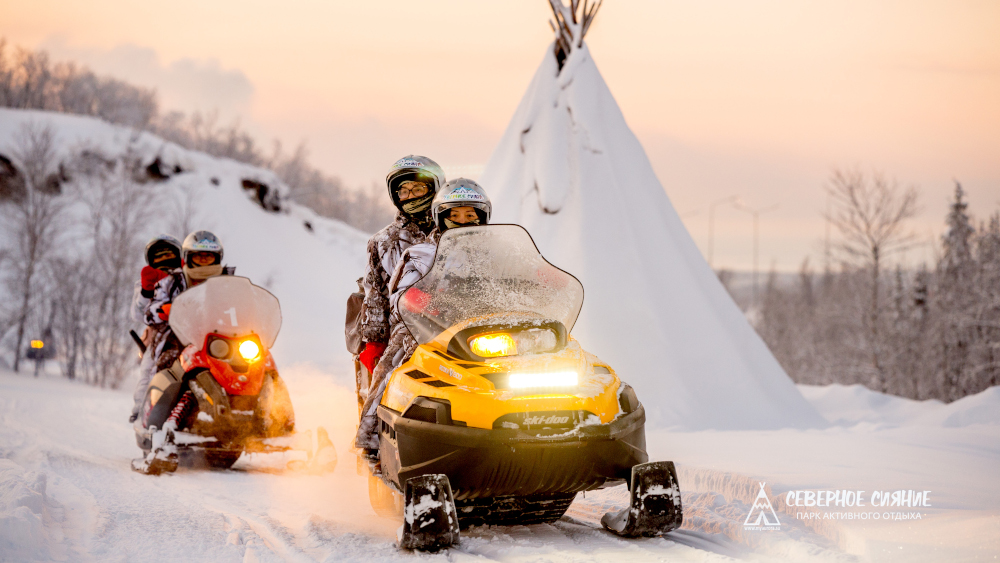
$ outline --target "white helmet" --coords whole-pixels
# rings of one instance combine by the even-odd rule
[[[223,270],[222,261],[224,250],[217,237],[209,231],[197,231],[188,235],[183,242],[181,254],[183,270],[186,276],[191,280],[200,281],[221,274]],[[197,253],[206,253],[215,254],[215,261],[209,265],[197,265],[192,260],[192,256]]]
[[[445,175],[440,166],[430,158],[414,155],[409,155],[398,160],[391,166],[386,178],[387,187],[395,207],[405,214],[414,215],[426,212],[432,198],[445,182]],[[404,204],[399,201],[398,191],[401,184],[407,181],[417,181],[426,183],[430,187],[428,195],[421,196],[420,201],[404,202],[409,208],[404,208]]]
[[[459,178],[450,181],[437,193],[432,204],[433,219],[440,232],[459,226],[488,224],[491,214],[492,206],[489,198],[484,189],[477,183],[471,180],[463,178]],[[452,220],[448,210],[458,207],[471,207],[477,216],[475,220],[457,222]]]

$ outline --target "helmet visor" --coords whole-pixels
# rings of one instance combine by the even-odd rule
[[[389,179],[389,190],[396,206],[399,206],[401,201],[415,197],[420,197],[429,193],[436,193],[437,185],[435,177],[432,175],[420,172],[410,171],[406,171],[397,174]],[[413,190],[421,191],[418,184],[422,184],[427,190],[416,196]]]
[[[187,254],[186,266],[189,268],[194,268],[215,265],[221,263],[221,258],[218,253],[209,251],[194,251]]]
[[[489,214],[476,202],[459,202],[438,211],[438,227],[441,233],[451,228],[479,225],[485,225],[489,223]]]
[[[167,243],[163,243],[152,246],[147,254],[147,260],[149,265],[157,269],[166,270],[177,268],[181,265],[180,257],[175,247]]]

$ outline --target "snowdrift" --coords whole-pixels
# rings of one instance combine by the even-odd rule
[[[550,48],[483,173],[481,183],[493,198],[493,223],[517,223],[526,227],[547,259],[580,278],[586,290],[585,304],[573,335],[614,367],[638,391],[653,424],[692,428],[753,429],[823,425],[823,420],[804,399],[723,288],[699,252],[656,177],[640,143],[633,135],[585,45],[572,51],[560,73]]]
[[[238,275],[246,276],[273,292],[282,302],[283,326],[273,352],[280,367],[306,361],[342,374],[351,362],[342,338],[346,296],[357,289],[354,280],[362,274],[368,235],[337,221],[316,216],[311,210],[283,199],[288,189],[272,171],[186,149],[156,136],[107,123],[95,118],[38,111],[0,109],[0,154],[11,155],[17,132],[27,122],[51,126],[56,134],[57,160],[64,161],[85,151],[114,156],[130,151],[151,178],[140,187],[161,196],[162,209],[143,235],[147,238],[169,230],[172,209],[189,205],[194,213],[193,229],[209,229],[219,236],[225,247],[225,264],[236,266]],[[173,232],[181,240],[187,233]]]

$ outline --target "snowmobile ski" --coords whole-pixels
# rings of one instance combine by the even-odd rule
[[[674,463],[669,461],[663,461],[633,465],[631,479],[630,506],[615,513],[609,512],[603,516],[601,522],[606,529],[620,536],[627,537],[648,537],[660,535],[680,527],[682,520],[681,498]]]
[[[428,474],[406,480],[404,496],[404,521],[400,531],[399,544],[402,549],[428,551],[435,551],[458,544],[460,536],[458,519],[452,490],[447,476],[443,474]]]

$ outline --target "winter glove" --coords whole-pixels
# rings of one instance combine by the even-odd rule
[[[379,342],[367,342],[364,349],[359,356],[359,361],[368,369],[369,373],[373,373],[376,366],[379,360],[386,348],[386,344]]]
[[[156,284],[162,279],[168,276],[167,272],[148,266],[144,266],[141,271],[141,293],[143,297],[149,298],[153,297]]]
[[[168,303],[161,306],[157,312],[160,319],[164,321],[168,321],[171,308],[171,304]]]

